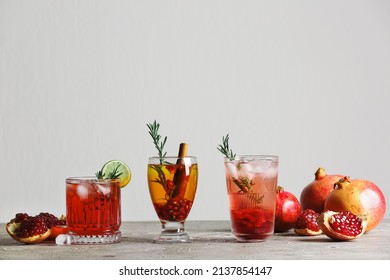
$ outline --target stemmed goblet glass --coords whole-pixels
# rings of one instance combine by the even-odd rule
[[[148,168],[147,172],[149,191],[154,208],[161,222],[162,229],[160,235],[154,238],[152,242],[161,243],[172,243],[189,242],[192,240],[185,230],[184,226],[186,219],[190,212],[194,200],[197,187],[198,173],[198,166],[196,157],[192,156],[176,157],[150,157],[148,160]]]

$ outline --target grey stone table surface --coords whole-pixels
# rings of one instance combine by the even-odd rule
[[[309,237],[296,235],[293,231],[275,235],[267,241],[258,243],[240,243],[236,241],[230,231],[230,221],[188,221],[185,228],[192,238],[192,243],[176,244],[156,244],[151,242],[152,238],[160,232],[160,222],[124,222],[121,227],[123,239],[120,243],[100,245],[78,245],[60,246],[51,241],[45,241],[39,244],[27,245],[19,243],[11,238],[5,231],[5,224],[0,224],[0,260],[29,260],[33,259],[42,260],[102,260],[106,259],[121,260],[170,260],[174,259],[193,260],[242,260],[246,259],[255,260],[284,260],[288,259],[301,260],[332,260],[336,259],[355,260],[369,259],[376,260],[390,260],[390,220],[384,220],[377,228],[359,238],[352,241],[342,242],[333,241],[324,235]]]

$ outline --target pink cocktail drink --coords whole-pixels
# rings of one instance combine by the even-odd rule
[[[66,181],[66,206],[67,212],[66,216],[67,226],[71,235],[78,236],[82,239],[80,243],[105,243],[118,242],[120,239],[120,233],[119,229],[121,224],[121,188],[119,179],[109,179],[105,180],[92,177],[83,177],[79,178],[68,178]],[[93,240],[90,242],[87,240]]]
[[[274,229],[276,194],[278,171],[278,158],[275,156],[238,156],[233,160],[225,158],[225,163],[227,187],[229,198],[231,223],[232,231],[238,241],[247,242],[255,242],[264,240],[273,235]]]

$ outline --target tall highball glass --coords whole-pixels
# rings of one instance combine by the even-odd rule
[[[232,232],[238,241],[243,242],[256,242],[263,241],[272,236],[274,232],[276,193],[278,173],[278,157],[273,155],[239,155],[233,159],[225,158],[224,162],[226,174],[227,190],[229,198],[231,223]]]

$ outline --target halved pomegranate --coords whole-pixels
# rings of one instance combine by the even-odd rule
[[[56,236],[61,233],[66,232],[65,221],[65,217],[63,216],[59,219],[52,214],[48,213],[41,213],[35,216],[30,216],[25,213],[18,213],[6,226],[6,230],[9,235],[14,239],[19,242],[29,244],[38,243],[43,241],[47,239],[55,239]]]
[[[326,210],[318,217],[317,221],[319,226],[326,235],[331,238],[335,240],[342,241],[355,239],[363,235],[366,230],[368,222],[365,216],[360,217],[351,213],[350,211],[337,212]]]
[[[317,221],[317,219],[319,215],[318,213],[311,209],[305,209],[301,214],[296,221],[294,226],[294,230],[298,235],[302,235],[311,236],[318,235],[322,233],[322,231],[319,227]]]
[[[44,240],[49,236],[51,232],[51,228],[48,227],[46,221],[44,217],[38,215],[33,217],[28,215],[25,213],[18,213],[6,226],[6,230],[9,235],[14,239],[19,242],[29,244],[36,243],[40,242]]]

